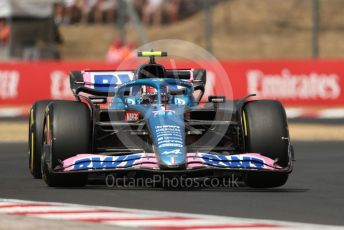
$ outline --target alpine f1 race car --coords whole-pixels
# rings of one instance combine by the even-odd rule
[[[153,51],[139,52],[139,56],[149,58],[149,62],[139,66],[134,70],[74,71],[70,72],[70,85],[76,101],[52,100],[37,101],[32,107],[29,122],[29,168],[34,178],[43,178],[47,185],[55,187],[74,186],[83,186],[87,184],[89,176],[110,174],[119,177],[150,177],[156,175],[164,175],[168,177],[199,178],[223,178],[238,175],[248,187],[262,188],[277,187],[285,184],[292,169],[293,149],[290,141],[286,113],[280,102],[272,100],[251,100],[252,94],[239,100],[228,100],[222,96],[209,96],[207,102],[200,103],[205,91],[206,79],[206,69],[167,69],[155,61],[156,57],[167,56],[167,52]]]

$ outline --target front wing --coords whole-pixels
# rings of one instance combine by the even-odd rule
[[[211,173],[212,171],[235,172],[263,171],[266,172],[282,172],[289,173],[292,169],[292,162],[285,169],[276,164],[274,160],[257,153],[247,153],[232,155],[221,155],[209,153],[203,153],[197,152],[195,153],[188,153],[187,156],[186,166],[184,170],[173,170],[160,169],[159,165],[159,161],[154,153],[141,153],[122,155],[119,156],[87,154],[80,154],[62,161],[60,165],[50,170],[54,173],[69,173],[82,172],[87,173],[122,172],[129,171],[157,173],[190,173],[206,172]]]

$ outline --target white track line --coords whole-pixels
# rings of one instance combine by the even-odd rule
[[[6,213],[23,212],[37,212],[42,211],[40,212],[58,211],[65,211],[80,210],[73,207],[53,206],[46,206],[42,207],[21,207],[5,208],[1,208],[0,206],[0,213]],[[84,210],[86,209],[81,209]],[[88,209],[91,210],[93,209]]]
[[[54,219],[88,219],[107,218],[116,218],[120,219],[127,218],[147,218],[152,216],[150,215],[139,214],[121,213],[109,213],[101,212],[98,212],[94,213],[81,213],[61,214],[47,214],[29,215],[31,216],[43,218]]]
[[[287,108],[286,111],[287,117],[290,118],[296,118],[301,117],[302,113],[303,115],[303,110],[298,108]]]
[[[311,229],[343,229],[343,226],[318,225],[292,222],[269,220],[252,219],[244,218],[228,217],[208,215],[201,215],[160,211],[151,211],[135,209],[115,208],[109,207],[81,205],[61,203],[41,202],[17,200],[0,199],[0,213],[15,215],[23,215],[42,219],[73,220],[105,224],[122,227],[132,227],[159,230],[171,230],[220,229]]]
[[[319,117],[322,118],[343,118],[344,116],[344,109],[324,109],[319,112]]]
[[[0,108],[0,117],[15,117],[22,116],[23,114],[23,109],[19,108]]]

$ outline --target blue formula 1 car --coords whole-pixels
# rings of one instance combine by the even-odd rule
[[[284,108],[279,102],[271,100],[248,100],[249,96],[239,100],[227,100],[221,96],[209,96],[207,103],[200,103],[205,90],[206,74],[205,69],[166,69],[155,61],[156,56],[167,56],[166,52],[149,51],[151,52],[139,52],[139,56],[149,57],[149,63],[138,66],[136,70],[84,71],[71,71],[70,76],[71,89],[76,97],[75,101],[56,100],[38,101],[32,106],[30,118],[29,141],[29,168],[35,178],[43,178],[49,186],[85,186],[90,175],[104,175],[111,174],[120,177],[148,177],[156,175],[165,175],[169,177],[196,178],[216,177],[221,178],[237,175],[250,187],[264,188],[281,186],[285,184],[292,169],[293,151],[289,137],[287,120]]]

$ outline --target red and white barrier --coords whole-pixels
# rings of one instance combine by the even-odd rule
[[[263,220],[244,218],[219,216],[190,214],[186,213],[177,213],[161,211],[151,211],[136,209],[130,209],[111,207],[103,207],[61,203],[38,202],[19,200],[14,200],[0,199],[0,213],[17,216],[25,216],[35,218],[50,220],[60,220],[63,227],[63,221],[74,221],[109,225],[115,228],[127,229],[134,228],[141,229],[164,230],[185,230],[208,229],[299,229],[342,229],[342,226],[321,225],[271,220]],[[20,221],[24,222],[25,218]]]
[[[344,96],[343,92],[344,86],[344,61],[272,61],[240,62],[236,63],[230,62],[221,62],[229,74],[234,87],[234,96],[244,95],[250,93],[256,93],[259,98],[267,98],[276,99],[282,101],[285,106],[340,106],[344,106]]]
[[[220,73],[211,62],[199,62],[195,63],[182,61],[177,61],[177,67],[185,67],[206,68],[208,72],[208,78],[207,95],[224,95],[228,98],[237,99],[251,93],[257,93],[257,99],[278,99],[287,107],[303,107],[290,113],[295,114],[308,114],[301,111],[307,106],[316,106],[332,109],[330,111],[320,112],[319,117],[344,116],[342,110],[335,110],[331,107],[344,107],[344,60],[292,60],[290,61],[220,61],[224,71]],[[12,110],[0,109],[0,114],[22,114],[15,107],[21,107],[31,105],[35,100],[50,99],[72,99],[68,74],[71,70],[102,69],[116,69],[118,65],[99,62],[9,62],[0,64],[0,108],[12,107]],[[223,86],[224,79],[229,83],[227,87]],[[168,67],[173,64],[165,62]],[[137,66],[130,66],[134,69]]]

